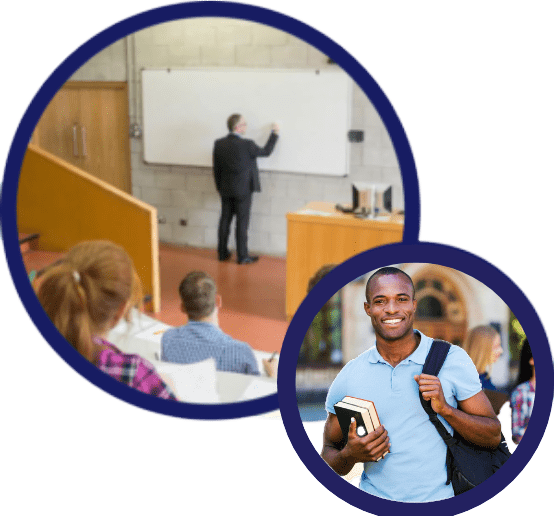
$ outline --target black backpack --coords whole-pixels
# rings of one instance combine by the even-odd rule
[[[453,437],[439,419],[436,413],[431,407],[431,401],[424,400],[420,391],[419,395],[421,403],[424,409],[429,416],[431,422],[435,427],[447,446],[446,464],[447,468],[447,486],[451,481],[455,495],[462,494],[484,481],[497,471],[511,456],[503,435],[499,446],[493,450],[475,445],[467,441],[455,431]],[[437,376],[445,360],[451,345],[448,341],[434,340],[423,367],[422,373]]]

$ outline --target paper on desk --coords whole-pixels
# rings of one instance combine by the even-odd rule
[[[320,211],[311,209],[309,208],[304,208],[296,213],[310,215],[326,216],[330,216],[333,214],[332,213],[324,211]]]
[[[128,321],[122,318],[115,327],[110,330],[109,337],[111,343],[115,337],[127,338],[155,325],[158,321],[141,312],[135,308],[133,308],[130,313],[130,320]]]
[[[244,392],[242,396],[242,400],[255,399],[277,393],[277,383],[275,379],[266,378],[258,377],[254,377]]]
[[[173,327],[162,322],[158,322],[147,328],[141,332],[134,335],[133,337],[158,343],[161,343],[162,336],[167,330]]]

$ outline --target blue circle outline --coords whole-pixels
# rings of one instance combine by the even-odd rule
[[[281,415],[289,438],[299,457],[315,477],[329,490],[348,503],[371,514],[388,514],[392,511],[408,511],[415,515],[427,515],[430,509],[445,515],[458,514],[476,507],[494,496],[508,485],[525,466],[535,452],[546,429],[554,397],[554,369],[551,351],[545,331],[534,309],[521,290],[503,273],[488,262],[466,251],[441,244],[419,242],[415,244],[392,244],[363,252],[336,267],[319,282],[307,296],[292,319],[285,337],[278,372],[278,393]],[[297,405],[295,379],[297,361],[303,338],[315,316],[326,300],[348,283],[373,270],[388,265],[398,263],[431,263],[450,267],[473,277],[493,290],[510,308],[521,323],[532,346],[539,386],[537,390],[533,414],[524,438],[508,462],[486,482],[463,494],[449,499],[421,504],[386,500],[369,494],[343,480],[325,463],[313,446],[304,429]]]
[[[102,31],[82,45],[65,59],[46,80],[30,103],[18,127],[7,158],[0,208],[3,237],[8,266],[19,295],[32,320],[51,347],[72,367],[92,383],[122,400],[144,409],[172,416],[196,419],[215,419],[244,417],[278,409],[278,394],[239,403],[220,404],[212,406],[162,400],[139,392],[120,383],[101,372],[77,353],[59,334],[40,306],[28,281],[19,248],[16,215],[17,190],[21,166],[30,137],[44,110],[55,94],[77,69],[102,49],[127,35],[150,26],[180,18],[207,17],[222,17],[243,19],[265,24],[290,33],[304,40],[334,60],[358,83],[379,113],[389,133],[394,146],[401,172],[405,197],[406,222],[404,232],[404,241],[417,241],[420,221],[419,188],[414,160],[406,134],[392,106],[378,85],[359,63],[340,46],[318,31],[300,21],[274,11],[259,7],[229,2],[192,2],[161,7],[146,11],[123,20]]]

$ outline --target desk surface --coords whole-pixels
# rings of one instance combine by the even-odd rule
[[[193,393],[190,389],[190,371],[184,368],[180,370],[181,364],[163,363],[159,361],[161,350],[161,340],[163,333],[172,327],[134,309],[132,309],[130,321],[120,321],[118,325],[109,332],[108,340],[118,347],[122,352],[137,354],[150,361],[153,365],[162,364],[166,378],[175,389],[178,397],[185,391],[189,397],[179,398],[185,401],[200,403],[230,403],[254,399],[276,393],[277,389],[276,379],[268,377],[263,366],[262,359],[270,358],[272,354],[264,351],[253,350],[261,375],[259,376],[227,372],[216,371],[216,385],[211,386],[192,399],[190,397]],[[217,391],[217,401],[212,398],[211,389],[213,386]],[[187,385],[187,381],[189,386],[183,391],[179,385]]]
[[[370,226],[377,229],[390,229],[398,231],[402,231],[405,217],[397,212],[373,218],[358,217],[352,213],[345,213],[336,209],[335,204],[330,202],[314,201],[309,203],[303,208],[295,212],[291,212],[286,215],[288,220],[311,222],[315,221],[320,224],[349,225],[363,227]]]

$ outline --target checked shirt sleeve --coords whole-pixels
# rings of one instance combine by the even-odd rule
[[[177,400],[175,396],[157,373],[154,368],[148,361],[137,355],[127,354],[121,353],[113,344],[108,347],[103,349],[98,358],[97,365],[102,371],[119,381],[136,389],[141,392],[165,399]]]
[[[512,436],[515,443],[519,444],[524,434],[530,418],[534,400],[534,393],[529,382],[519,385],[513,392],[511,397],[512,419]]]
[[[132,387],[140,391],[165,399],[169,399],[176,400],[176,398],[168,387],[157,373],[151,364],[147,361],[138,356],[135,357],[138,359],[136,366],[136,371],[133,382]]]

